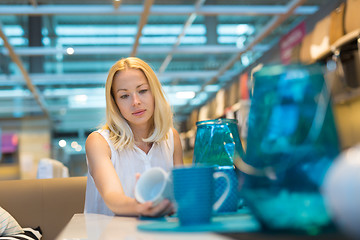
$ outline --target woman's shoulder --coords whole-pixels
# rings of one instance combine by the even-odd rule
[[[168,137],[176,141],[176,139],[180,138],[180,136],[177,130],[173,127],[171,127],[168,134],[169,134]]]
[[[95,131],[91,132],[87,138],[86,143],[99,143],[108,144],[109,140],[109,134],[110,136],[109,130],[105,129],[99,129]]]
[[[89,163],[93,163],[99,160],[96,159],[104,159],[102,158],[107,157],[111,158],[112,154],[111,148],[106,139],[98,131],[95,131],[88,135],[85,145],[86,155]]]
[[[177,130],[173,127],[171,127],[169,132],[171,132],[174,137],[179,136],[179,134]]]
[[[168,131],[166,139],[166,142],[172,151],[173,147],[174,149],[174,142],[176,138],[176,136],[178,136],[177,130],[175,128],[171,127],[170,127],[169,131]]]
[[[85,145],[85,147],[87,154],[95,151],[99,151],[99,149],[103,149],[106,151],[108,151],[109,147],[108,143],[106,139],[100,132],[96,131],[95,131],[88,135]]]
[[[97,130],[96,130],[89,134],[88,139],[90,136],[94,136],[98,137],[102,136],[102,138],[108,139],[110,135],[110,131],[107,129],[99,129]]]
[[[106,142],[105,136],[103,136],[107,133],[103,131],[107,131],[105,130],[96,130],[89,134],[87,138],[86,143],[101,142],[105,141]]]

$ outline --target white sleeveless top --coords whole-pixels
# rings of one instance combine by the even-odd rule
[[[162,141],[158,143],[154,143],[147,154],[136,145],[132,148],[125,148],[120,151],[115,150],[113,143],[109,139],[109,130],[98,130],[97,132],[103,136],[107,142],[111,150],[111,161],[122,184],[125,195],[129,197],[134,198],[135,177],[136,173],[141,173],[153,167],[160,167],[169,172],[173,166],[174,143],[173,130],[170,129],[167,140]],[[88,170],[87,179],[85,206],[84,213],[95,213],[109,215],[113,216],[114,214],[106,205],[97,189],[93,179],[89,171]],[[88,164],[88,159],[86,157],[87,162]]]

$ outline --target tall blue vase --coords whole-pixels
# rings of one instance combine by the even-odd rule
[[[326,209],[320,190],[324,176],[334,159],[340,152],[337,134],[329,95],[321,67],[317,65],[304,66],[300,65],[280,66],[275,65],[265,67],[254,75],[255,84],[250,107],[246,157],[235,161],[235,164],[242,173],[242,181],[241,192],[246,202],[265,228],[280,230],[298,230],[311,234],[315,234],[331,225],[331,219]]]
[[[214,165],[223,166],[233,166],[235,157],[236,158],[245,156],[241,142],[239,136],[237,121],[236,119],[226,119],[222,118],[220,119],[216,119],[196,122],[197,128],[194,150],[193,164],[198,165],[198,164],[203,165],[216,166]]]

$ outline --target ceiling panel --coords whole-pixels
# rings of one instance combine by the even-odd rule
[[[186,120],[193,110],[200,107],[212,98],[218,90],[237,80],[243,69],[260,57],[277,43],[280,37],[301,21],[318,10],[322,5],[326,4],[326,0],[293,1],[283,0],[249,0],[245,1],[227,0],[192,1],[188,0],[154,0],[148,16],[144,15],[144,5],[152,1],[124,0],[120,3],[116,1],[90,0],[83,1],[67,0],[38,0],[28,1],[10,0],[0,2],[0,16],[1,28],[15,53],[26,71],[44,103],[56,132],[87,131],[95,128],[104,121],[104,111],[105,103],[103,90],[108,70],[118,59],[129,56],[134,50],[137,56],[147,61],[156,71],[174,111],[177,125]],[[42,111],[24,79],[24,75],[19,69],[19,65],[14,62],[2,39],[0,39],[0,118],[20,118],[26,116],[39,116]],[[285,14],[291,5],[302,3],[293,13],[278,26],[271,28],[279,14]],[[180,93],[192,91],[196,94],[193,99],[179,98]],[[139,32],[141,18],[145,23]],[[137,35],[140,39],[135,46]],[[272,30],[266,33],[267,28]]]

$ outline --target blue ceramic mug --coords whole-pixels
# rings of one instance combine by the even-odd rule
[[[209,223],[213,212],[218,210],[230,192],[230,181],[228,175],[222,172],[215,172],[214,167],[208,166],[192,166],[176,168],[172,171],[173,176],[174,196],[176,204],[178,217],[181,225],[188,225],[205,224]],[[226,183],[225,190],[218,200],[214,203],[214,179],[218,179],[220,178],[225,179]]]
[[[225,195],[224,194],[228,186],[228,184],[225,178],[217,178],[214,183],[215,184],[214,189],[214,202],[218,202],[222,195],[224,199],[221,201],[221,205],[219,205],[215,211],[218,213],[232,212],[236,212],[239,206],[239,202],[240,198],[239,197],[238,178],[235,171],[234,167],[230,166],[220,166],[216,168],[215,167],[215,172],[220,172],[226,174],[228,177],[230,182],[228,183],[230,184],[229,193]]]

